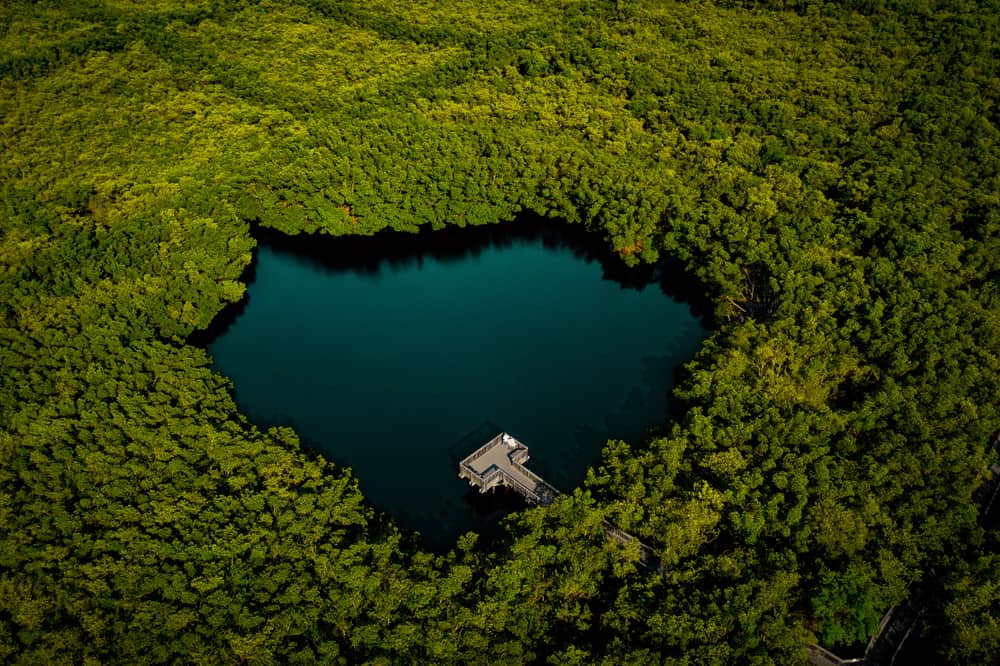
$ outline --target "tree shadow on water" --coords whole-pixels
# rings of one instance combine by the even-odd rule
[[[519,244],[540,242],[545,248],[572,251],[576,257],[588,262],[600,261],[608,279],[616,279],[614,261],[621,262],[606,247],[595,234],[589,233],[582,227],[545,219],[534,215],[524,214],[513,220],[495,224],[463,227],[451,226],[436,231],[426,226],[416,233],[386,230],[371,236],[288,235],[256,224],[253,233],[260,243],[281,254],[289,254],[300,260],[331,273],[350,273],[364,277],[377,277],[383,273],[407,269],[431,259],[445,264],[478,258],[484,251],[509,248]],[[644,286],[650,281],[629,277],[633,287]]]
[[[605,417],[603,426],[583,425],[573,430],[571,448],[559,456],[560,460],[538,460],[536,464],[539,473],[557,487],[567,492],[584,481],[587,468],[599,463],[603,447],[612,439],[634,442],[663,434],[666,430],[670,415],[669,404],[669,393],[680,367],[689,358],[676,343],[668,354],[642,357],[641,362],[641,383],[632,387],[625,399],[617,408]]]
[[[286,254],[333,274],[344,273],[376,278],[387,272],[403,270],[430,260],[446,264],[477,258],[487,251],[507,248],[523,244],[538,244],[550,250],[570,251],[578,260],[601,265],[603,279],[617,283],[620,288],[640,291],[655,285],[669,298],[690,303],[696,311],[700,308],[699,292],[691,290],[692,279],[676,263],[668,260],[630,267],[613,251],[600,233],[588,230],[582,225],[546,218],[530,213],[522,213],[515,219],[494,224],[462,227],[452,226],[437,230],[426,227],[415,233],[387,230],[371,236],[289,235],[255,224],[253,232],[259,243],[280,254]]]
[[[509,248],[521,244],[539,244],[546,249],[568,251],[587,264],[596,262],[601,266],[603,279],[617,283],[620,288],[641,291],[655,285],[668,298],[688,304],[695,316],[706,320],[711,309],[705,291],[679,263],[668,258],[656,263],[629,267],[610,247],[600,234],[559,220],[549,219],[530,213],[523,213],[513,220],[488,225],[447,228],[435,231],[426,226],[416,233],[387,230],[372,236],[331,236],[320,234],[301,234],[292,236],[253,222],[251,230],[258,243],[250,264],[239,280],[249,285],[254,282],[260,246],[265,246],[273,252],[292,257],[331,274],[351,274],[372,279],[423,264],[427,260],[446,264],[477,258],[487,251]],[[225,307],[206,329],[193,332],[187,342],[205,348],[225,332],[244,311],[249,300],[249,290],[241,300]]]

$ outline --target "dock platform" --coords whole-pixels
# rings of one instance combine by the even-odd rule
[[[506,486],[521,494],[528,502],[543,506],[549,505],[561,493],[524,465],[529,459],[528,447],[509,434],[502,432],[491,439],[478,449],[459,463],[459,477],[468,480],[471,485],[478,488],[482,492],[487,492],[499,486]]]

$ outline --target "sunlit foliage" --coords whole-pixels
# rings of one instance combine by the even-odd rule
[[[986,479],[987,445],[1000,426],[1000,194],[996,2],[786,1],[449,2],[206,0],[11,2],[0,10],[0,660],[23,664],[124,662],[273,663],[520,663],[796,663],[809,641],[839,646],[866,640],[887,608],[921,585],[937,606],[923,631],[944,661],[974,662],[997,654],[997,544],[977,527],[972,491]],[[240,277],[252,259],[252,221],[288,233],[358,234],[495,223],[525,210],[586,225],[627,263],[678,260],[712,303],[716,331],[685,370],[674,400],[684,415],[648,442],[610,442],[582,491],[510,519],[507,539],[488,548],[467,536],[449,555],[430,555],[366,506],[350,473],[304,454],[290,429],[260,431],[237,412],[227,383],[187,339],[245,293]],[[640,537],[662,556],[663,571],[650,573],[601,534],[605,516]]]

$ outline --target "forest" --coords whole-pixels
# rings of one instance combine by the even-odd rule
[[[988,664],[1000,656],[1000,538],[975,501],[1000,453],[990,449],[1000,428],[1000,5],[996,0],[599,0],[392,2],[388,0],[6,0],[0,10],[0,661],[13,664],[188,663],[304,664],[321,663],[796,664],[814,642],[839,653],[865,645],[887,609],[918,592],[926,608],[914,641],[935,664]],[[501,540],[488,544],[469,532],[449,552],[432,552],[365,501],[351,472],[306,451],[292,428],[258,428],[238,411],[229,382],[194,340],[226,306],[243,299],[255,224],[285,234],[358,235],[491,224],[529,213],[582,226],[630,265],[675,261],[711,305],[712,332],[670,396],[680,414],[647,441],[609,441],[584,484],[552,505],[511,514]],[[636,547],[620,547],[604,538],[605,519],[641,538],[664,562],[658,573],[642,569]]]

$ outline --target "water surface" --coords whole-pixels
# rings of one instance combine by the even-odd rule
[[[396,234],[368,239],[290,239],[270,234],[263,236],[246,305],[208,345],[217,370],[233,378],[238,406],[259,425],[292,424],[306,443],[332,460],[352,468],[366,497],[432,544],[444,544],[480,524],[465,482],[457,479],[457,460],[471,452],[494,427],[510,431],[530,447],[533,469],[567,492],[580,483],[608,437],[634,440],[665,421],[674,368],[692,357],[707,332],[685,304],[666,296],[663,276],[648,268],[643,273],[625,270],[595,250],[591,241],[552,225],[510,223],[497,228],[438,232],[413,236]]]

